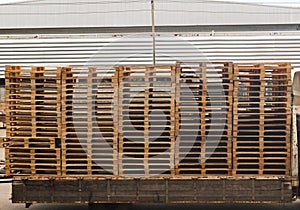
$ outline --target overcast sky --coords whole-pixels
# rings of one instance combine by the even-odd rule
[[[283,6],[300,7],[300,0],[285,0],[287,1],[281,0],[215,0],[217,1],[234,2],[251,3],[263,4],[270,5]],[[25,0],[0,0],[0,3],[4,4],[8,3],[23,2],[27,0]],[[84,0],[77,0],[79,1],[83,1],[84,3]],[[54,0],[54,1],[59,2],[58,0]],[[125,0],[124,0],[125,2],[127,1]],[[183,0],[182,0],[183,2],[185,1]],[[201,1],[201,0],[197,0],[199,1]],[[42,1],[44,0],[40,0]]]

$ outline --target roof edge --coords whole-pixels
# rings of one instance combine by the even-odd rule
[[[161,32],[210,32],[212,31],[219,32],[252,31],[300,31],[300,24],[296,23],[294,24],[271,24],[231,25],[200,25],[178,26],[156,26],[156,30],[158,33]],[[79,34],[102,33],[146,33],[151,32],[151,26],[134,26],[132,27],[75,27],[53,28],[26,28],[18,29],[4,28],[0,30],[1,35],[5,35],[37,34]]]

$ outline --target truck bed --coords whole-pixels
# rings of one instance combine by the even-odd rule
[[[219,178],[188,178],[148,179],[126,179],[122,180],[112,179],[92,179],[87,178],[81,179],[51,179],[47,180],[41,179],[22,179],[13,181],[12,193],[13,203],[110,203],[285,203],[292,202],[292,192],[291,181],[283,178]]]

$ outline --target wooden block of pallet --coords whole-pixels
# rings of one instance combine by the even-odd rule
[[[0,137],[0,148],[4,148],[8,146],[10,142],[4,137]]]

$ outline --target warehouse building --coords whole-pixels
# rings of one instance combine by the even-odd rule
[[[23,68],[18,72],[14,67],[8,68],[6,81],[9,109],[7,120],[21,121],[8,124],[7,139],[13,146],[7,148],[10,175],[26,175],[27,170],[16,168],[17,163],[14,148],[21,149],[27,154],[30,148],[45,146],[55,163],[46,162],[52,171],[40,169],[37,161],[31,175],[42,173],[69,176],[80,174],[101,176],[105,174],[117,177],[130,174],[135,175],[169,174],[184,175],[203,174],[199,167],[201,163],[206,175],[250,175],[292,175],[294,188],[298,186],[296,141],[290,142],[291,118],[291,101],[290,64],[296,69],[300,68],[299,8],[218,1],[141,0],[115,1],[60,1],[41,0],[37,1],[21,1],[0,6],[0,14],[7,20],[0,24],[0,72],[4,84],[5,65],[50,66],[140,65],[145,67],[117,67],[109,77],[100,70],[90,69],[88,73],[80,75],[76,68],[55,68],[55,72],[43,81],[41,71],[32,73]],[[148,131],[162,126],[156,120],[150,121],[151,111],[161,110],[161,106],[167,115],[166,131],[155,140],[157,144],[150,145]],[[168,66],[179,61],[191,61],[224,62],[213,69],[214,76],[209,76],[209,67],[196,67],[194,72],[182,65]],[[152,76],[147,65],[162,64],[167,66],[154,69],[161,80],[154,81],[169,81],[169,94],[164,93],[159,86],[151,86]],[[284,184],[275,190],[276,197],[282,200],[291,201],[291,188]],[[129,142],[126,136],[131,130],[127,123],[132,120],[137,126],[144,125],[135,133],[141,144]],[[198,107],[202,107],[201,127],[193,129],[199,134],[191,135],[191,125],[199,114]],[[161,155],[161,151],[171,151],[164,162],[151,162],[153,153]],[[217,135],[218,139],[208,138],[210,130],[222,132]],[[88,149],[84,152],[78,134],[82,134]],[[75,86],[86,80],[87,93]],[[186,97],[189,93],[183,82],[191,83],[192,97]],[[258,158],[245,155],[249,150],[259,154]],[[275,67],[252,64],[276,62]],[[132,102],[127,98],[134,98],[141,89],[143,95]],[[191,114],[184,111],[186,107],[198,108]],[[185,154],[187,145],[192,145],[191,156]],[[246,67],[241,64],[234,66],[228,62],[243,63],[253,63]],[[136,152],[141,152],[142,158],[131,158]],[[45,92],[58,95],[48,100]],[[217,154],[208,162],[205,158],[212,153]],[[29,201],[17,196],[12,201]],[[209,92],[207,86],[214,90],[214,94],[201,94]],[[101,127],[108,136],[100,137]],[[104,150],[113,156],[101,156]],[[99,139],[104,141],[106,147],[100,142],[90,144]],[[264,154],[274,150],[273,157]],[[137,83],[144,80],[149,87]],[[224,120],[224,127],[220,129],[220,120]],[[197,137],[197,143],[193,142],[190,136]],[[198,162],[194,163],[195,148]],[[113,169],[107,174],[106,165]],[[101,160],[95,169],[95,160]],[[226,200],[224,190],[221,200]],[[239,93],[246,89],[246,96]],[[222,82],[218,90],[215,84]],[[162,112],[156,112],[155,117],[160,116]],[[250,117],[242,117],[250,111]],[[178,146],[170,146],[178,140]],[[165,191],[167,203],[169,192]],[[95,124],[98,119],[104,124]],[[158,185],[170,186],[167,182]],[[190,183],[189,191],[195,187]],[[217,115],[219,122],[213,121]],[[42,154],[36,149],[34,154]],[[137,165],[143,170],[135,170]],[[173,81],[179,81],[176,87]],[[134,113],[130,117],[125,113]],[[254,124],[247,124],[252,119]],[[113,142],[112,147],[106,142]],[[197,105],[192,103],[195,98]],[[241,153],[245,158],[239,158]]]

